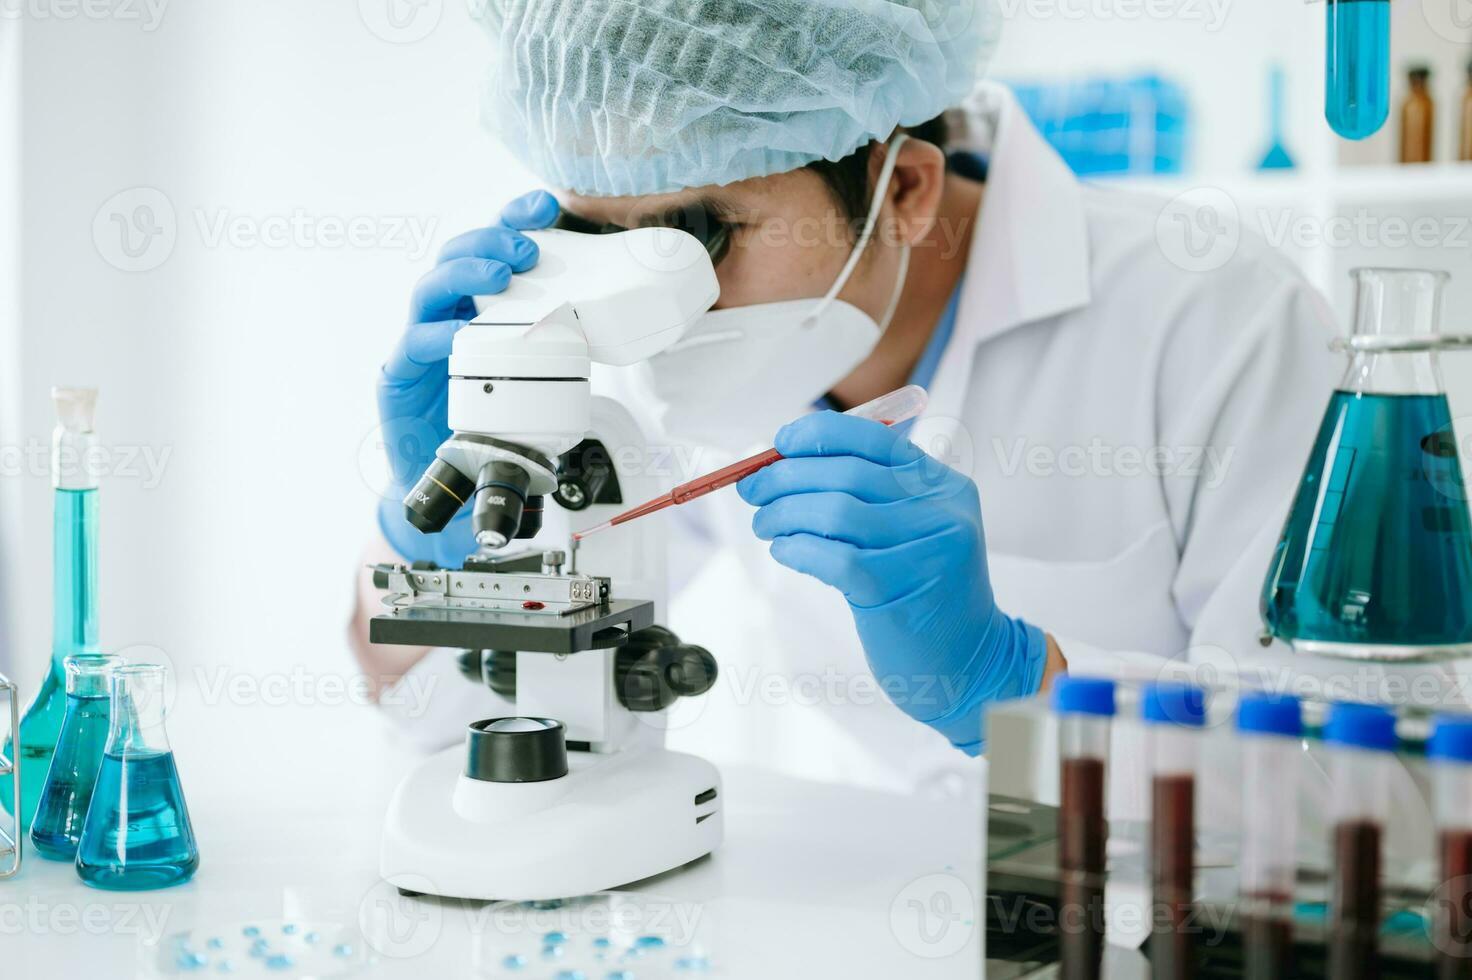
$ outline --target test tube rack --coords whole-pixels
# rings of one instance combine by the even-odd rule
[[[988,832],[988,908],[1000,899],[1050,906],[1060,900],[1056,827],[1059,781],[1058,717],[1047,694],[996,705],[988,711],[986,741],[990,755]],[[1207,692],[1207,725],[1200,731],[1201,757],[1197,771],[1195,904],[1205,920],[1223,924],[1228,941],[1200,977],[1244,976],[1236,959],[1238,900],[1237,860],[1241,837],[1232,829],[1238,810],[1218,791],[1240,781],[1240,765],[1232,766],[1236,688],[1196,683]],[[1109,759],[1109,794],[1132,802],[1125,813],[1110,799],[1108,884],[1147,897],[1148,775],[1143,764],[1145,726],[1139,719],[1140,682],[1117,683],[1117,710]],[[1434,832],[1427,812],[1427,832],[1402,835],[1397,853],[1387,852],[1381,873],[1386,932],[1382,933],[1379,952],[1382,979],[1425,975],[1434,952],[1426,932],[1410,920],[1423,919],[1434,899]],[[1300,909],[1326,909],[1329,865],[1327,829],[1308,817],[1315,804],[1305,805],[1306,788],[1300,795],[1298,886],[1294,898]],[[1433,712],[1424,708],[1387,705],[1397,715],[1397,760],[1405,772],[1402,801],[1407,812],[1426,807],[1411,785],[1429,782],[1425,749]],[[1301,743],[1305,784],[1321,778],[1322,729],[1331,701],[1310,696],[1302,699],[1305,729]],[[1295,918],[1295,944],[1321,948],[1328,937],[1329,922]],[[993,929],[1006,930],[1005,918],[988,922],[988,950],[1005,948],[1010,937],[991,934]],[[1111,935],[1110,944],[1131,947],[1141,943]],[[1114,768],[1139,770],[1134,778],[1114,774]],[[1407,821],[1392,817],[1391,825],[1408,832]],[[1325,975],[1310,962],[1304,976]],[[1154,679],[1194,682],[1195,678],[1162,676]],[[1408,847],[1407,835],[1416,838],[1422,846]]]

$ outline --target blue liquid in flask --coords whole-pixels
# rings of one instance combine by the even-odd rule
[[[109,729],[109,698],[105,695],[84,696],[67,694],[65,719],[31,828],[32,842],[42,856],[55,860],[71,860],[75,857],[85,817],[94,789]]]
[[[167,886],[188,880],[199,866],[198,850],[171,751],[120,754],[106,753],[102,763],[77,858],[77,870],[82,880],[96,887],[118,890],[140,890]]]
[[[1389,0],[1327,0],[1326,11],[1325,117],[1334,131],[1346,139],[1364,139],[1379,130],[1387,119],[1389,110]]]
[[[1351,645],[1434,646],[1472,642],[1472,525],[1447,400],[1444,394],[1366,394],[1339,390],[1331,397],[1261,596],[1263,617],[1274,635],[1287,639]]]

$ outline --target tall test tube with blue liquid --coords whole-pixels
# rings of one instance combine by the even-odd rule
[[[1390,97],[1389,66],[1390,0],[1326,0],[1326,43],[1325,116],[1333,130],[1346,139],[1364,139],[1380,129],[1388,117]]]
[[[53,636],[48,667],[35,698],[24,713],[19,728],[19,748],[14,750],[21,764],[21,811],[18,815],[21,833],[29,833],[68,708],[64,665],[69,658],[99,657],[97,605],[98,473],[93,420],[97,391],[84,388],[54,388],[52,392],[57,418],[52,444],[52,470],[54,493],[53,562]],[[0,804],[7,812],[16,813],[8,780],[0,780]],[[7,744],[2,753],[11,757],[12,747]]]
[[[1350,355],[1350,366],[1329,402],[1268,571],[1260,606],[1268,630],[1301,652],[1377,660],[1472,654],[1472,517],[1436,350],[1454,340],[1437,333],[1445,272],[1408,269],[1356,269],[1354,333],[1341,344]]]

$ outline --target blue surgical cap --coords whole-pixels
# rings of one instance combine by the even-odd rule
[[[821,159],[839,160],[874,138],[887,139],[896,126],[916,125],[961,102],[976,82],[996,28],[986,0],[472,0],[472,10],[494,39],[496,54],[484,107],[486,120],[525,165],[552,186],[598,196],[652,194],[785,172]]]

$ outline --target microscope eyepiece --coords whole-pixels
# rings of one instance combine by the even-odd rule
[[[436,533],[442,530],[474,493],[476,484],[457,469],[436,457],[418,482],[404,499],[406,519],[422,533]]]

